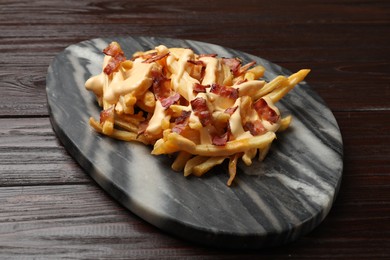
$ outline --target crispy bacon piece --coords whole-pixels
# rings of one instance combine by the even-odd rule
[[[220,85],[216,83],[213,83],[211,87],[210,92],[221,96],[224,97],[232,99],[237,99],[238,97],[238,89],[236,89],[232,87]]]
[[[222,62],[229,67],[232,73],[236,76],[239,71],[241,64],[241,60],[240,60],[237,58],[222,58]]]
[[[140,55],[136,55],[131,58],[132,61],[137,60],[135,59],[141,58],[145,60],[151,58],[159,53],[155,52],[150,52],[152,53],[148,53]]]
[[[202,61],[200,60],[187,60],[187,62],[192,64],[195,65],[199,65],[203,67],[207,65]]]
[[[179,93],[170,93],[172,92],[168,85],[163,83],[166,79],[167,80],[164,76],[160,71],[152,70],[151,74],[153,79],[153,82],[152,87],[156,100],[160,100],[161,104],[165,109],[167,108],[179,100],[181,97]]]
[[[222,146],[226,145],[227,142],[233,138],[233,136],[231,132],[231,128],[229,123],[228,123],[226,128],[226,132],[224,134],[220,135],[216,134],[212,135],[212,144],[218,146]]]
[[[193,87],[193,91],[197,93],[204,93],[206,92],[206,88],[208,88],[211,86],[209,85],[202,85],[198,83],[195,83]]]
[[[197,98],[191,101],[191,106],[196,116],[198,116],[199,119],[203,127],[211,123],[212,120],[210,111],[209,111],[206,100],[204,98],[200,97]]]
[[[210,54],[199,54],[198,56],[199,58],[204,57],[215,57],[219,55],[217,54],[214,53]]]
[[[244,73],[252,66],[256,64],[256,62],[254,61],[250,62],[247,64],[243,66],[242,65],[242,61],[237,58],[224,58],[223,57],[222,62],[229,67],[234,76],[236,76],[240,75]]]
[[[228,114],[231,115],[237,110],[238,106],[234,106],[236,107],[231,107],[226,109],[226,110],[223,112]]]
[[[170,94],[170,88],[167,88],[165,84],[163,84],[163,81],[166,80],[166,79],[163,74],[159,71],[155,70],[152,70],[151,72],[152,80],[153,78],[152,88],[156,99],[161,100],[168,97]]]
[[[114,72],[118,71],[119,65],[126,60],[126,58],[122,56],[115,56],[117,57],[112,57],[107,64],[103,71],[104,71],[105,74],[110,75]]]
[[[147,58],[142,62],[145,63],[150,63],[155,62],[164,58],[168,56],[169,54],[169,52],[168,52],[164,54],[159,54],[158,56],[156,52],[156,54],[151,56],[152,57]]]
[[[175,93],[174,95],[171,95],[165,98],[160,100],[162,106],[166,109],[179,100],[181,96],[180,95],[179,93]]]
[[[119,56],[124,56],[124,53],[121,48],[119,44],[115,42],[113,42],[109,44],[103,51],[104,54],[112,57]]]
[[[172,132],[175,132],[180,134],[188,124],[190,115],[191,115],[191,111],[185,111],[183,110],[181,114],[178,118],[177,117],[175,121],[175,125],[172,129]]]
[[[108,63],[103,70],[105,74],[110,75],[118,70],[119,66],[122,62],[126,60],[124,53],[118,43],[114,42],[111,42],[102,52],[106,55],[111,56],[110,61],[109,59]]]
[[[256,64],[256,62],[254,61],[251,62],[245,65],[240,67],[238,71],[238,75],[245,73],[249,68]]]
[[[102,125],[105,121],[110,120],[108,121],[113,121],[114,119],[114,106],[111,106],[110,108],[103,110],[100,112],[100,122]]]
[[[251,122],[249,121],[244,124],[244,130],[249,131],[250,131],[251,134],[254,135],[254,136],[263,134],[267,132],[267,130],[263,125],[261,121],[262,120],[257,120],[253,122]]]
[[[228,131],[223,134],[224,135],[218,136],[220,135],[214,135],[212,138],[212,144],[218,146],[222,146],[226,145],[226,142],[227,144],[229,138],[229,134]]]
[[[272,123],[276,123],[278,121],[279,117],[279,116],[267,103],[263,98],[259,98],[253,105],[253,106],[256,111],[261,118],[268,121]]]

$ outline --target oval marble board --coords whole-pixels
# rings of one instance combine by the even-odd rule
[[[343,164],[342,159],[343,148],[341,136],[336,120],[321,98],[304,82],[300,84],[277,104],[283,114],[292,114],[293,120],[290,129],[278,134],[266,159],[262,163],[255,160],[251,166],[239,165],[236,178],[231,188],[226,185],[228,177],[226,165],[217,167],[203,177],[184,177],[182,173],[173,172],[170,167],[173,159],[167,156],[154,156],[150,154],[151,148],[138,143],[118,141],[98,134],[92,130],[88,123],[89,116],[99,118],[100,110],[93,94],[84,89],[84,82],[91,76],[101,72],[103,57],[102,50],[112,41],[119,42],[128,58],[136,51],[151,49],[161,44],[171,47],[187,47],[193,49],[195,53],[215,53],[222,57],[239,57],[245,62],[255,61],[267,68],[264,77],[268,82],[278,75],[291,75],[289,71],[264,59],[249,54],[215,45],[196,41],[149,37],[117,37],[119,38],[93,39],[69,46],[54,59],[48,70],[46,89],[51,122],[55,133],[72,156],[99,185],[124,206],[148,222],[175,236],[198,243],[216,247],[233,248],[259,248],[284,244],[295,240],[310,231],[322,221],[330,210],[341,182]]]

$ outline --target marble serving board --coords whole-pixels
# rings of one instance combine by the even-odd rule
[[[334,116],[320,97],[304,82],[299,85],[277,104],[282,113],[293,115],[293,122],[289,130],[279,134],[264,162],[254,161],[252,166],[239,165],[236,178],[231,188],[226,185],[228,177],[226,165],[217,167],[203,177],[184,177],[182,173],[173,172],[170,167],[173,159],[167,156],[154,156],[150,154],[152,148],[137,143],[118,141],[96,133],[88,124],[89,116],[99,118],[100,110],[93,94],[84,89],[84,83],[91,76],[100,73],[103,59],[102,50],[112,41],[118,41],[129,58],[135,51],[151,49],[161,44],[171,47],[189,47],[197,53],[216,53],[221,57],[240,57],[244,62],[255,61],[266,68],[265,79],[270,80],[279,75],[291,75],[289,71],[264,59],[249,54],[215,45],[196,41],[149,37],[120,37],[107,39],[93,39],[69,46],[54,59],[48,70],[46,90],[51,121],[55,133],[72,156],[103,189],[128,209],[148,222],[173,235],[193,242],[216,247],[231,248],[259,248],[284,244],[293,241],[315,228],[328,214],[340,186],[343,163],[342,159],[343,149],[341,135]]]

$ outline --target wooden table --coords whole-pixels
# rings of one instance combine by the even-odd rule
[[[387,1],[351,0],[325,1],[222,1],[147,1],[143,0],[125,1],[4,1],[0,2],[0,251],[0,258],[133,258],[137,259],[154,258],[196,258],[200,259],[217,258],[227,259],[260,258],[315,259],[322,258],[377,259],[390,257],[390,27],[390,5]],[[46,100],[45,79],[48,66],[54,57],[67,46],[87,39],[120,35],[156,36],[198,40],[218,44],[260,56],[293,71],[303,68],[313,69],[307,81],[327,103],[338,121],[344,141],[344,175],[339,195],[330,213],[323,223],[311,233],[286,246],[256,251],[231,251],[202,247],[167,235],[126,210],[104,192],[75,162],[67,153],[54,134],[49,121]]]

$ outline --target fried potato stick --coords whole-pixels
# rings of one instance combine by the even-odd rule
[[[208,156],[230,156],[236,153],[243,152],[249,149],[256,148],[261,149],[268,146],[276,137],[275,132],[267,132],[265,134],[244,139],[229,141],[223,146],[218,146],[206,144],[201,144],[197,145],[190,140],[176,133],[171,133],[167,135],[167,140],[159,143],[159,145],[152,150],[152,154],[156,155],[163,154],[171,153],[179,151],[185,151],[195,155]]]

